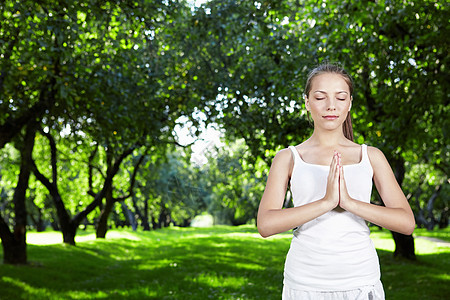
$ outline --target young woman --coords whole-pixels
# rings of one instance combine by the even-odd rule
[[[331,64],[323,64],[311,71],[305,87],[306,108],[314,121],[314,130],[311,138],[296,146],[292,146],[277,153],[273,161],[269,174],[266,187],[259,207],[257,225],[261,236],[266,237],[295,228],[290,248],[286,258],[284,276],[283,299],[384,299],[384,293],[381,281],[378,257],[373,244],[369,236],[370,232],[366,221],[406,235],[412,234],[415,227],[414,217],[410,207],[394,176],[389,164],[381,151],[376,148],[354,143],[352,127],[349,111],[352,105],[353,84],[350,76],[339,66]],[[379,206],[370,203],[372,179],[385,205]],[[282,209],[288,183],[290,187],[294,208]]]

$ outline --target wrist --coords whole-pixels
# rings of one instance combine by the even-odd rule
[[[343,201],[341,200],[339,204],[340,207],[347,211],[352,212],[356,209],[356,207],[355,209],[357,203],[355,202],[358,201],[350,197],[345,197],[347,198]]]
[[[329,211],[333,209],[338,206],[339,202],[334,200],[327,197],[325,197],[320,200],[320,201],[322,204],[323,210]]]

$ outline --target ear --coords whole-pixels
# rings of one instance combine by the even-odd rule
[[[309,102],[308,98],[305,94],[304,98],[305,100],[305,106],[307,111],[310,111]]]
[[[349,107],[348,111],[350,111],[352,106],[353,97],[351,96],[350,106]]]

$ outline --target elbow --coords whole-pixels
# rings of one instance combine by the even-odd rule
[[[272,235],[274,234],[270,232],[270,228],[266,224],[262,224],[262,222],[257,222],[257,228],[260,235],[264,238],[266,238]]]
[[[406,228],[403,230],[398,232],[404,235],[407,235],[408,236],[413,234],[415,227],[411,227],[413,228]]]
[[[398,230],[398,232],[404,235],[412,235],[414,231],[416,226],[414,218],[412,218],[405,222],[401,228],[401,230]]]
[[[413,231],[414,232],[416,225],[414,218],[413,217],[412,221],[409,222],[405,227],[405,233],[403,234],[408,235],[412,235]]]
[[[413,231],[414,232],[416,225],[416,224],[414,215],[411,210],[411,212],[406,225],[405,226],[406,235],[412,235]]]
[[[265,231],[258,229],[258,231],[261,236],[261,237],[266,238],[271,236],[272,234],[269,233]]]
[[[404,235],[412,235],[414,231],[416,226],[415,219],[413,212],[410,210],[408,210],[405,215],[400,218],[398,218],[398,221],[400,221],[397,226],[397,232]]]
[[[257,228],[260,235],[264,238],[266,238],[270,236],[270,234],[266,231],[268,230],[262,227],[264,226],[258,225]]]

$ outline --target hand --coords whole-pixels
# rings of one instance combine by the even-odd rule
[[[341,165],[340,154],[339,157],[339,161],[338,159],[339,167],[339,206],[343,209],[348,210],[348,207],[351,203],[353,199],[349,196],[346,185],[344,176],[344,172],[342,164]]]
[[[336,151],[331,162],[331,163],[327,181],[326,196],[322,199],[324,200],[331,205],[331,209],[333,209],[339,205],[339,200],[340,196],[339,189],[339,173],[340,175],[339,160],[340,160],[339,155]]]

